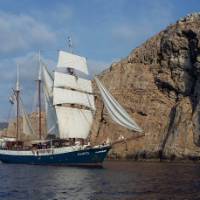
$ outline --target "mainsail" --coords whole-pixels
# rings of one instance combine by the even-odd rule
[[[70,53],[65,52],[60,50],[58,60],[57,69],[61,68],[61,67],[66,69],[65,72],[67,73],[61,72],[54,72],[53,103],[55,107],[58,123],[59,133],[60,138],[81,138],[85,139],[88,137],[93,120],[93,113],[95,109],[94,97],[92,93],[92,85],[91,81],[84,78],[78,76],[75,72],[75,70],[81,71],[85,74],[88,74],[88,70],[87,65],[86,58]]]
[[[56,111],[59,124],[60,138],[82,138],[86,139],[89,133],[93,120],[93,116],[92,111],[83,109],[79,109],[75,108],[60,106],[56,106]]]
[[[95,77],[95,80],[100,91],[101,95],[102,98],[106,108],[110,116],[113,120],[114,121],[122,126],[123,126],[131,130],[137,131],[139,132],[143,132],[143,131],[137,124],[129,115],[125,110],[115,99],[102,84],[98,79],[98,78]]]

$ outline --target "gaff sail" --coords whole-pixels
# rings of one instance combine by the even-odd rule
[[[19,103],[20,103],[21,112],[22,116],[22,130],[25,135],[35,135],[35,132],[31,124],[30,118],[29,117],[25,109],[21,99],[20,99]]]
[[[47,134],[50,135],[58,135],[58,129],[56,113],[55,108],[52,103],[52,101],[50,97],[49,98],[47,91],[46,93],[44,89],[44,95],[45,109],[46,113],[45,111],[46,116],[47,126]]]
[[[45,65],[42,65],[42,74],[43,86],[45,105],[45,110],[47,126],[47,134],[56,135],[58,135],[58,129],[56,113],[55,108],[53,105],[53,78]]]

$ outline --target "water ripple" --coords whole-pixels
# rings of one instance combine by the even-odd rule
[[[88,169],[69,167],[38,166],[20,165],[12,165],[0,164],[0,200],[51,200],[108,200],[112,199],[121,200],[147,200],[155,200],[159,199],[166,200],[171,199],[175,200],[184,199],[191,200],[200,199],[200,165],[196,164],[159,163],[147,163],[125,162],[106,162],[103,169]]]

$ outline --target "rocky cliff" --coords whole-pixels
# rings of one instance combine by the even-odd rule
[[[97,111],[94,124],[92,130],[91,139],[93,143],[98,143],[104,141],[108,138],[115,142],[119,137],[124,136],[127,140],[123,142],[116,144],[112,150],[110,156],[125,158],[151,158],[164,157],[173,159],[176,158],[189,158],[196,159],[200,157],[200,14],[192,14],[180,20],[176,24],[171,25],[161,32],[147,41],[139,47],[133,50],[128,57],[117,63],[113,63],[110,68],[99,75],[100,79],[113,95],[125,108],[128,112],[144,130],[146,136],[136,139],[131,139],[132,132],[122,127],[117,125],[109,118],[100,98],[96,98]]]

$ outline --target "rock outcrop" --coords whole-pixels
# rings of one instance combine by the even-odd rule
[[[92,130],[91,139],[93,143],[98,143],[104,141],[108,138],[114,141],[123,135],[127,140],[123,142],[116,144],[111,152],[110,156],[125,158],[155,158],[160,156],[173,159],[176,158],[200,158],[200,14],[196,13],[187,16],[150,39],[140,46],[132,51],[129,56],[117,63],[113,63],[110,68],[99,75],[100,79],[113,95],[125,108],[128,112],[145,131],[145,136],[137,139],[131,139],[132,132],[115,124],[108,116],[106,111],[99,97],[96,98],[97,111],[94,124]]]

